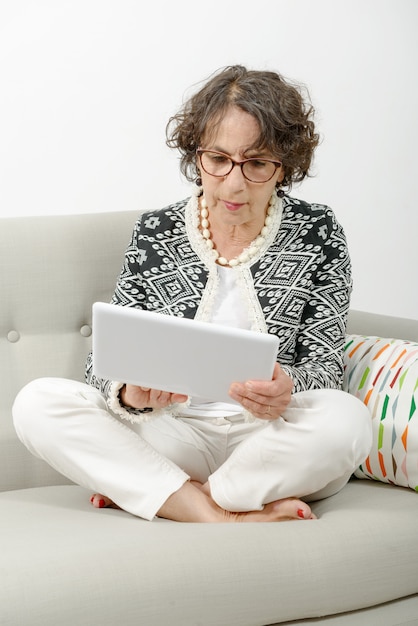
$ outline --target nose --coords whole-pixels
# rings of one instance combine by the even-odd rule
[[[242,168],[239,164],[235,163],[232,169],[224,181],[231,187],[231,190],[238,191],[244,188],[246,183],[246,180],[242,172]]]

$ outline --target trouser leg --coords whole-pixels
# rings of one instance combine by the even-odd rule
[[[238,445],[226,461],[209,479],[212,497],[223,508],[233,511],[260,510],[266,503],[283,498],[297,497],[311,500],[336,493],[348,480],[351,474],[366,458],[371,445],[371,420],[367,408],[355,397],[337,390],[316,390],[295,394],[288,408],[279,420],[269,422]]]
[[[330,495],[341,489],[354,470],[367,456],[371,443],[371,421],[368,411],[360,401],[342,392],[326,390],[296,394],[283,419],[264,424],[216,427],[198,420],[163,418],[133,426],[123,423],[110,413],[102,396],[97,390],[81,383],[58,379],[42,379],[32,383],[22,390],[16,399],[13,411],[17,433],[31,452],[45,460],[58,471],[80,485],[105,494],[125,510],[151,520],[169,496],[182,486],[190,476],[203,482],[209,477],[213,498],[224,508],[235,511],[260,509],[267,502],[286,497],[297,496],[310,500]]]
[[[174,463],[160,454],[128,426],[109,413],[102,395],[95,389],[79,382],[60,379],[40,379],[29,384],[18,394],[13,409],[15,428],[20,439],[33,454],[43,459],[58,471],[79,485],[103,493],[125,510],[146,519],[152,519],[168,497],[182,486],[190,477]]]

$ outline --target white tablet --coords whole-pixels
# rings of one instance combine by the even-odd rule
[[[93,372],[98,377],[171,392],[184,394],[208,401],[233,402],[228,393],[231,383],[249,380],[271,380],[279,346],[278,338],[269,334],[235,328],[122,306],[96,302],[93,306]]]

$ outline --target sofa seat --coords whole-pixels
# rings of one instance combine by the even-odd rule
[[[50,375],[83,381],[85,360],[91,345],[93,302],[109,302],[138,213],[119,211],[103,214],[9,218],[0,220],[0,283],[2,287],[0,322],[0,626],[250,626],[323,624],[327,626],[417,626],[418,622],[418,484],[418,398],[416,348],[384,340],[390,360],[373,340],[362,341],[363,334],[418,343],[418,321],[350,310],[346,359],[346,390],[369,404],[374,426],[374,446],[370,456],[351,482],[336,496],[312,505],[320,519],[272,524],[182,524],[161,520],[146,522],[119,510],[96,510],[90,505],[88,492],[76,486],[34,456],[18,441],[12,422],[12,405],[19,390],[32,379]],[[371,393],[366,380],[388,382]]]
[[[338,495],[313,504],[313,509],[320,519],[307,522],[292,521],[275,524],[180,524],[159,519],[151,523],[114,509],[94,509],[89,502],[89,492],[75,485],[39,487],[0,493],[0,528],[2,584],[0,588],[1,625],[62,626],[114,626],[120,622],[125,626],[166,626],[170,624],[216,626],[248,626],[282,623],[290,620],[331,615],[389,602],[416,592],[418,573],[418,542],[406,543],[404,538],[416,536],[416,521],[418,517],[418,497],[413,491],[354,478]],[[418,616],[418,602],[415,596],[413,603]]]

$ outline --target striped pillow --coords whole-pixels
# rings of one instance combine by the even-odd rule
[[[345,359],[344,390],[361,399],[370,410],[373,428],[373,441],[372,448],[368,457],[355,473],[358,478],[369,478],[404,487],[408,487],[418,491],[418,343],[394,339],[348,335],[345,348]]]

